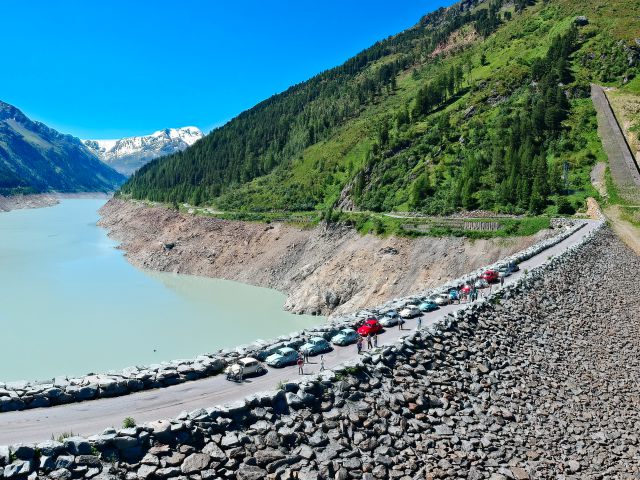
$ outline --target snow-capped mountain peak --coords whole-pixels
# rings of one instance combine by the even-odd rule
[[[83,140],[84,145],[101,160],[125,175],[130,175],[152,159],[182,150],[193,144],[204,136],[197,127],[189,126],[180,128],[169,128],[157,131],[149,135],[129,137],[120,139],[90,140]]]

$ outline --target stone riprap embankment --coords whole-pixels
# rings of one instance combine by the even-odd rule
[[[303,339],[315,336],[321,336],[328,340],[343,328],[355,326],[358,321],[371,315],[380,315],[391,309],[399,310],[410,304],[418,303],[425,297],[437,292],[447,292],[450,286],[457,286],[477,278],[484,270],[496,266],[493,264],[477,270],[450,282],[434,290],[427,290],[413,296],[393,300],[364,311],[359,311],[351,315],[335,318],[323,325],[267,341],[260,341],[231,350],[221,350],[214,353],[201,355],[194,359],[175,360],[142,367],[130,367],[118,372],[95,374],[74,378],[63,377],[41,382],[20,382],[0,383],[0,412],[39,408],[124,395],[143,390],[166,387],[203,378],[221,373],[225,366],[244,356],[252,356],[262,360],[279,348],[285,346],[297,349],[304,343]],[[557,244],[583,227],[584,222],[564,222],[556,226],[562,231],[555,236],[539,242],[529,248],[503,259],[498,263],[511,262],[520,263]]]
[[[0,458],[13,459],[4,474],[34,471],[46,478],[232,478],[245,479],[336,478],[399,479],[428,478],[516,479],[541,478],[636,478],[640,472],[637,429],[639,399],[640,297],[620,294],[636,279],[640,260],[605,228],[588,243],[554,259],[519,282],[428,329],[410,333],[401,343],[362,356],[359,362],[320,376],[287,383],[278,391],[255,395],[238,404],[194,411],[171,421],[160,421],[128,429],[108,431],[91,439],[67,438],[64,443],[48,442],[37,447],[10,447]]]

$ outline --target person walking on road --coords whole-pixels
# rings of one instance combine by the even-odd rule
[[[325,369],[324,355],[321,355],[320,358],[320,371],[324,371]]]
[[[309,363],[309,352],[310,351],[306,350],[304,352],[304,359],[303,357],[304,363]]]
[[[299,356],[297,361],[298,369],[298,373],[301,375],[305,374],[304,373],[304,360],[302,356]]]
[[[361,354],[363,346],[363,341],[362,337],[358,337],[358,339],[356,343],[357,349],[358,354]]]
[[[371,334],[370,334],[368,335],[367,336],[367,347],[368,349],[372,349],[372,341]]]
[[[504,286],[504,276],[502,277],[500,277],[500,283],[501,287]]]
[[[418,329],[418,330],[422,328],[422,316],[420,316],[417,321],[417,325],[416,329]]]
[[[374,335],[373,339],[374,347],[377,348],[378,346],[378,334],[377,331]]]
[[[402,318],[398,318],[398,328],[399,330],[403,330],[403,320]]]

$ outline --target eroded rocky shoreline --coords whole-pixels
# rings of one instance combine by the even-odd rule
[[[284,308],[296,313],[335,315],[349,313],[364,307],[433,287],[521,250],[557,234],[557,230],[542,231],[533,236],[472,241],[460,238],[381,238],[371,235],[361,236],[351,228],[323,226],[306,230],[279,223],[270,224],[230,221],[195,215],[181,214],[166,208],[150,206],[137,202],[112,199],[101,210],[102,218],[99,222],[121,245],[131,263],[141,268],[222,278],[279,290],[289,295]]]
[[[24,195],[4,196],[0,195],[0,212],[5,212],[18,209],[31,208],[41,208],[55,205],[59,203],[59,198],[53,194],[33,194],[31,195]]]

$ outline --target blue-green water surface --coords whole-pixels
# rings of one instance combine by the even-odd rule
[[[17,210],[0,214],[0,381],[45,379],[60,375],[77,375],[194,356],[224,347],[231,347],[263,338],[270,338],[319,323],[322,318],[289,314],[282,309],[285,298],[280,292],[229,281],[182,275],[143,271],[132,266],[102,228],[95,226],[99,217],[97,211],[104,203],[105,199],[65,199],[57,207]]]

